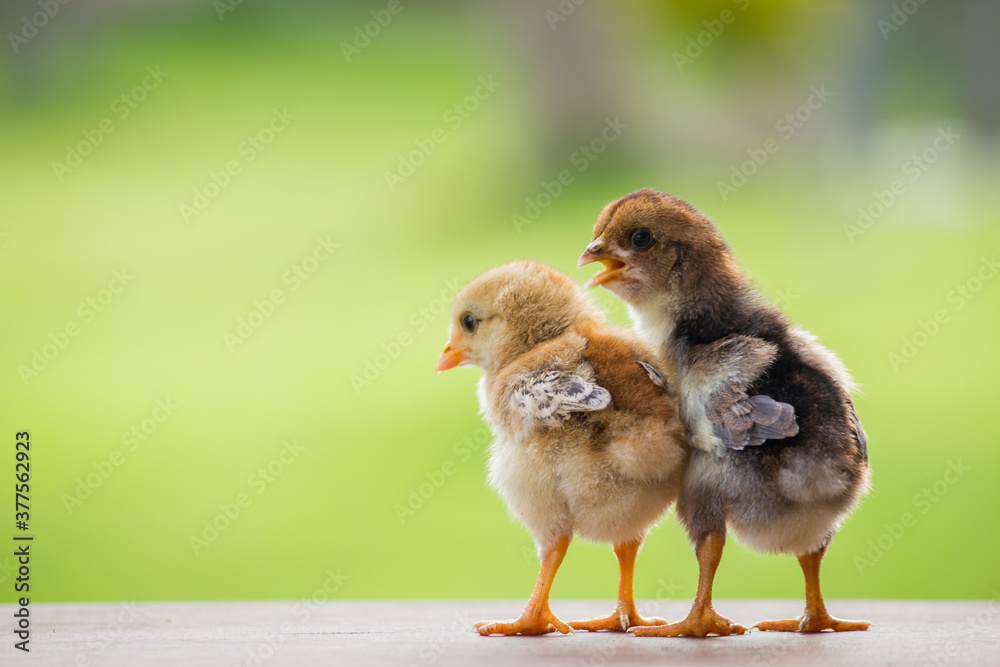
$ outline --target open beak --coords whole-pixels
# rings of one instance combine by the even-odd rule
[[[581,256],[578,262],[578,268],[595,261],[599,261],[606,266],[604,270],[593,276],[585,283],[584,287],[589,288],[608,283],[618,279],[630,268],[629,264],[616,258],[592,249],[595,244],[591,244]]]
[[[450,343],[445,347],[438,360],[436,370],[440,372],[456,367],[463,361],[468,360],[469,347],[453,349]]]

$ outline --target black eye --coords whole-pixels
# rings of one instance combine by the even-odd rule
[[[478,325],[478,321],[471,313],[467,312],[460,317],[461,326],[470,334],[474,334]]]
[[[634,232],[631,237],[631,242],[634,247],[638,249],[645,249],[651,246],[653,238],[650,232],[645,229],[641,229]]]

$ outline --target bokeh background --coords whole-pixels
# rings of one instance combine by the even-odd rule
[[[865,389],[856,402],[871,441],[874,491],[838,537],[825,563],[825,590],[831,597],[984,598],[996,595],[1000,454],[996,425],[1000,288],[995,258],[1000,244],[1000,54],[998,5],[988,0],[940,2],[683,1],[338,2],[108,0],[62,5],[48,18],[38,2],[4,1],[0,77],[0,387],[0,498],[12,498],[14,433],[27,428],[32,438],[33,593],[38,601],[307,598],[318,591],[341,598],[525,598],[538,568],[529,537],[484,482],[487,434],[477,412],[474,369],[434,375],[455,286],[515,257],[541,260],[582,281],[594,268],[574,268],[598,211],[610,200],[646,185],[678,194],[714,218],[764,293],[841,355]],[[690,598],[697,568],[681,528],[669,516],[651,535],[638,565],[637,595],[648,598]],[[803,584],[794,558],[755,555],[731,541],[717,580],[718,597],[799,597]],[[576,542],[556,580],[554,597],[614,597],[617,571],[609,547]],[[12,557],[0,555],[0,600],[13,600]],[[628,323],[621,304],[598,290],[610,320]],[[16,533],[11,503],[4,503],[0,536]]]

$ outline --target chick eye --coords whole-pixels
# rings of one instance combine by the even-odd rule
[[[460,321],[461,326],[470,334],[474,334],[478,326],[478,321],[471,313],[467,312],[461,316]]]
[[[650,232],[645,229],[641,229],[634,232],[631,237],[631,242],[634,247],[638,249],[646,249],[652,244],[653,238]]]

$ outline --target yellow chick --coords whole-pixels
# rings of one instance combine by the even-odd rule
[[[480,635],[566,633],[572,629],[625,631],[630,627],[663,624],[662,619],[642,619],[636,611],[632,586],[635,559],[648,531],[677,497],[689,453],[674,397],[654,351],[631,334],[604,326],[600,313],[579,286],[557,271],[533,262],[519,261],[490,270],[469,283],[456,297],[447,345],[438,362],[438,371],[474,364],[485,371],[477,386],[481,408],[495,435],[489,451],[489,482],[505,500],[511,513],[530,530],[542,562],[537,584],[519,619],[475,624]],[[620,565],[618,607],[609,617],[564,624],[549,608],[550,588],[573,535],[612,544]]]

